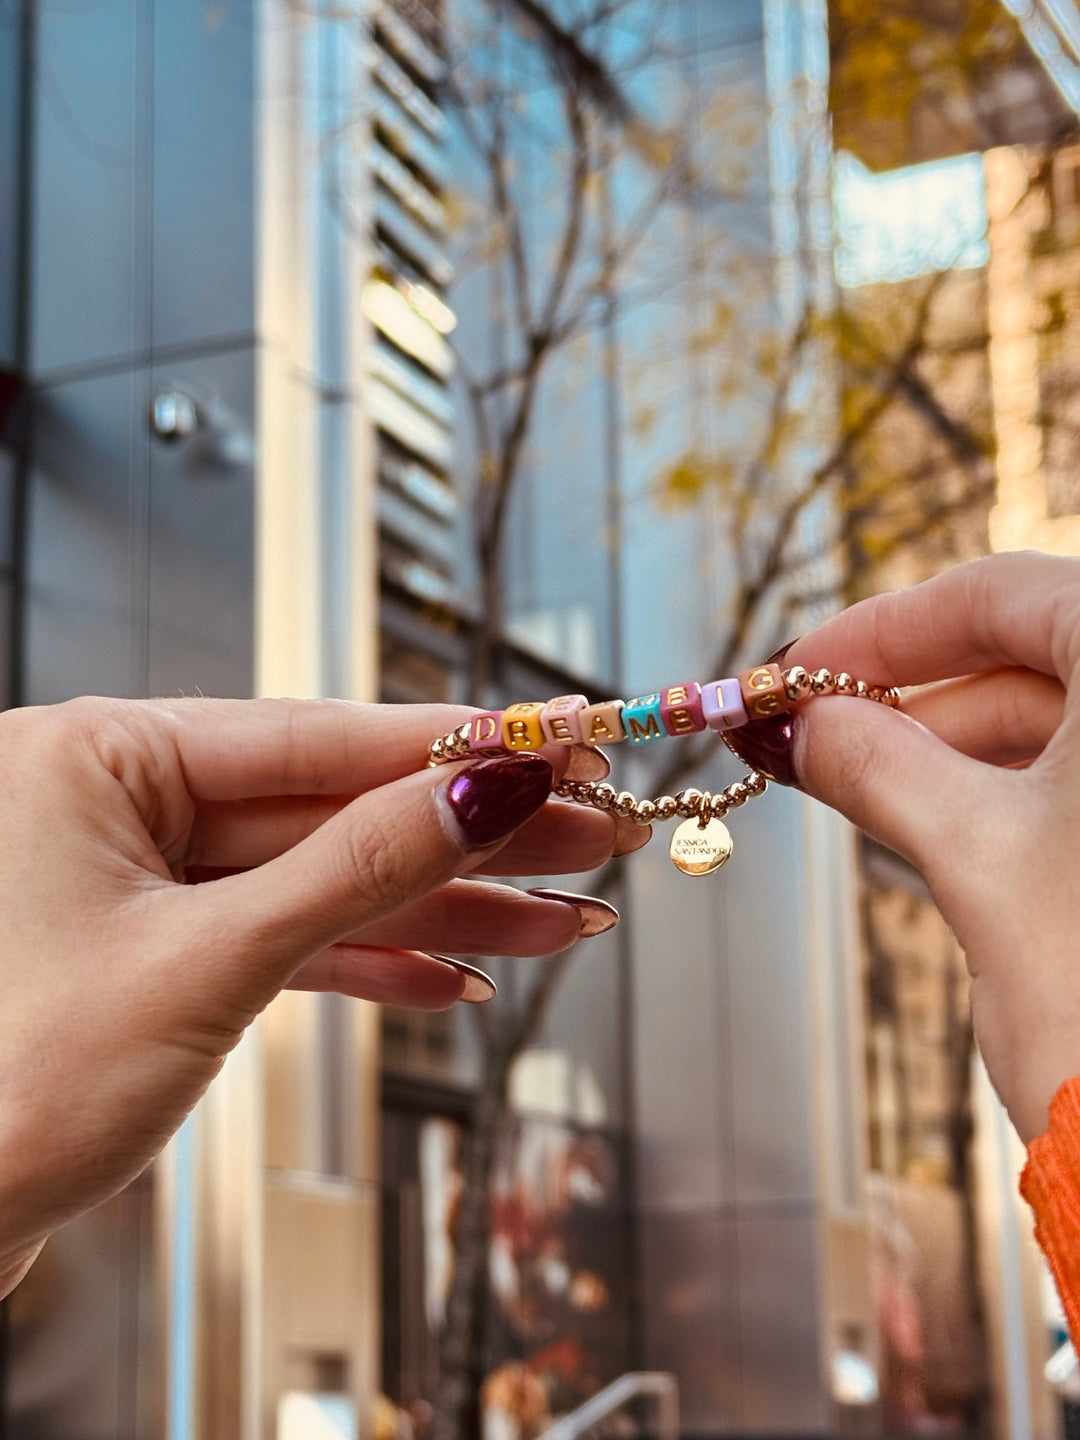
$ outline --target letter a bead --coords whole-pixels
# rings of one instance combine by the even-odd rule
[[[583,694],[558,696],[548,702],[541,713],[541,724],[547,743],[565,745],[581,743],[582,738],[580,727],[579,716],[588,706],[588,700]]]
[[[706,724],[702,710],[700,685],[696,682],[688,682],[682,685],[667,688],[661,692],[661,717],[666,734],[674,736],[688,734],[703,730]]]
[[[509,750],[535,750],[541,748],[546,741],[541,724],[540,717],[545,707],[543,702],[521,702],[509,706],[503,713],[502,721],[503,729],[503,745]]]
[[[787,711],[789,706],[782,674],[778,666],[773,663],[748,669],[740,674],[739,681],[744,703],[751,720],[766,717]]]
[[[622,701],[617,699],[590,705],[581,710],[578,715],[579,728],[582,741],[595,746],[611,745],[625,740],[626,732],[622,718],[624,706]]]
[[[659,692],[627,701],[623,711],[623,721],[628,739],[635,744],[647,743],[664,738],[665,732],[661,721],[660,698]]]
[[[743,701],[738,679],[730,678],[706,684],[703,688],[702,697],[703,713],[708,726],[719,733],[747,724],[749,717]]]
[[[469,747],[471,752],[482,753],[489,751],[501,751],[503,747],[502,711],[485,711],[474,715],[469,723]]]

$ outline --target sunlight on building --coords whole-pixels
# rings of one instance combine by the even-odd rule
[[[836,236],[835,265],[839,284],[848,287],[884,281],[899,281],[932,271],[983,266],[987,261],[987,221],[982,156],[972,153],[874,175],[852,155],[843,153],[836,156],[833,199]]]

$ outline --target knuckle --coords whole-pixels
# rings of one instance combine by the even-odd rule
[[[367,913],[373,917],[399,907],[410,894],[410,871],[407,842],[400,828],[381,820],[370,820],[349,830],[344,854],[345,880],[349,889],[365,899]]]

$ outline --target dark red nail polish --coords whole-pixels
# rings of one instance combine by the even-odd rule
[[[793,749],[795,716],[789,712],[752,721],[731,731],[722,732],[721,737],[730,750],[743,762],[769,779],[781,784],[798,787],[798,779],[794,768]],[[796,642],[797,637],[769,656],[764,664],[779,664]]]
[[[573,907],[579,913],[582,938],[601,934],[611,929],[619,922],[620,914],[614,906],[596,897],[584,896],[545,887],[530,888],[527,893],[536,898],[555,901]]]
[[[799,787],[793,761],[793,748],[795,716],[789,712],[755,720],[732,730],[721,733],[721,738],[736,757],[768,779],[790,786]]]
[[[458,773],[449,783],[445,792],[448,805],[468,847],[482,850],[505,839],[541,808],[551,794],[553,771],[548,761],[537,754],[523,753],[481,760]]]

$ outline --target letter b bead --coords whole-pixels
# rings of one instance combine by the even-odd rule
[[[754,667],[744,672],[738,677],[744,705],[751,720],[767,717],[788,711],[789,705],[782,673],[776,664],[768,664]]]
[[[661,717],[666,733],[674,736],[693,733],[705,729],[705,721],[702,710],[701,687],[697,682],[688,682],[684,684],[667,688],[661,692]]]

